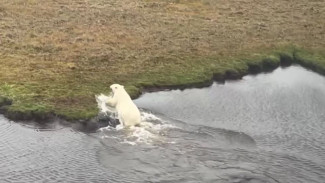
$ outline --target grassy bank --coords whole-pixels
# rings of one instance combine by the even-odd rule
[[[28,119],[37,117],[41,120],[56,115],[72,120],[90,118],[98,114],[94,94],[109,92],[109,84],[118,83],[125,85],[127,90],[133,97],[137,97],[144,89],[197,87],[209,85],[213,78],[218,80],[239,78],[248,73],[255,73],[273,69],[281,64],[298,63],[317,72],[324,74],[325,66],[325,5],[321,2],[272,0],[267,2],[243,1],[232,1],[192,0],[188,1],[132,0],[119,1],[115,0],[68,1],[12,0],[2,0],[0,7],[0,41],[0,101],[1,111],[13,119]]]

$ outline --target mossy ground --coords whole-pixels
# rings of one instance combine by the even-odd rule
[[[281,64],[289,64],[293,61],[320,73],[325,73],[325,4],[320,1],[312,2],[305,0],[295,2],[275,0],[265,2],[224,0],[219,1],[205,0],[176,1],[146,0],[101,0],[83,1],[73,0],[69,1],[39,0],[4,0],[0,5],[0,95],[13,101],[11,105],[3,107],[9,117],[20,116],[24,120],[38,115],[41,120],[49,115],[58,115],[70,120],[91,118],[97,114],[95,95],[101,93],[109,93],[109,84],[116,83],[123,84],[132,97],[137,97],[144,88],[179,87],[205,86],[211,83],[211,78],[222,80],[226,77],[234,80],[248,73],[256,73],[273,69]]]

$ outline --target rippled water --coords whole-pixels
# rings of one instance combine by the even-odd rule
[[[209,88],[166,91],[145,94],[134,102],[143,109],[142,116],[147,123],[141,127],[127,129],[102,128],[95,133],[83,133],[68,127],[64,127],[58,123],[52,123],[46,126],[11,122],[0,115],[0,182],[172,182],[221,182],[244,183],[275,182],[302,183],[325,182],[325,78],[300,67],[294,66],[284,69],[280,68],[271,73],[245,77],[239,81],[230,81],[223,84],[214,84]]]

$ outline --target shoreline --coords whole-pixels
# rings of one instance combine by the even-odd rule
[[[179,84],[160,84],[144,85],[136,87],[136,89],[129,92],[130,96],[134,99],[140,97],[143,93],[178,89],[182,90],[190,88],[201,88],[211,86],[215,81],[218,82],[223,83],[227,80],[238,80],[246,75],[263,73],[264,72],[271,72],[279,67],[287,67],[293,64],[297,64],[305,68],[325,76],[325,57],[296,48],[290,51],[278,52],[264,56],[258,60],[251,60],[241,61],[245,68],[230,68],[217,72],[213,72],[211,77],[204,78],[195,82],[190,82]],[[15,101],[9,98],[0,95],[0,114],[2,114],[8,119],[16,121],[34,121],[43,123],[59,118],[74,123],[79,122],[86,125],[98,116],[98,111],[97,114],[92,113],[87,117],[80,117],[66,115],[58,113],[50,107],[44,106],[32,106],[28,107],[23,110],[17,110],[14,108],[10,108]]]
[[[227,80],[239,80],[243,77],[247,75],[257,75],[263,73],[267,73],[272,72],[279,67],[289,67],[293,64],[296,64],[306,69],[310,70],[319,74],[325,76],[325,62],[323,67],[317,67],[315,64],[318,62],[316,61],[309,60],[296,55],[296,51],[293,51],[293,55],[289,55],[285,52],[281,53],[277,53],[279,58],[272,58],[276,60],[273,60],[269,58],[265,58],[253,64],[251,63],[247,63],[248,69],[240,71],[236,70],[227,70],[222,73],[214,73],[210,80],[206,80],[201,82],[195,83],[191,83],[183,85],[149,86],[142,89],[141,95],[135,97],[134,99],[140,97],[143,93],[150,92],[156,92],[164,90],[176,90],[178,89],[183,90],[191,88],[202,88],[211,86],[214,82],[223,83]]]

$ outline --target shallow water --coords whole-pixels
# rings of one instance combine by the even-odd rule
[[[284,69],[280,68],[271,73],[245,77],[239,81],[229,81],[224,84],[214,84],[209,88],[166,91],[145,94],[134,102],[142,109],[143,120],[148,121],[145,126],[128,129],[101,128],[97,133],[84,133],[62,126],[58,123],[53,123],[48,126],[11,122],[0,115],[0,182],[172,182],[219,182],[223,183],[294,182],[316,182],[321,183],[325,181],[325,78],[317,74],[296,66]]]

